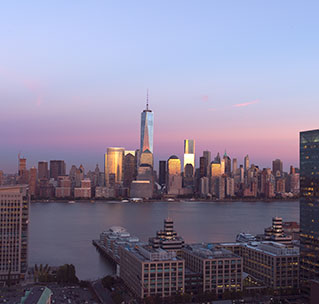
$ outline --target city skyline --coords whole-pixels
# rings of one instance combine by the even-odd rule
[[[83,2],[36,3],[29,2],[16,7],[12,2],[4,3],[0,20],[4,48],[0,52],[0,87],[1,109],[0,118],[3,124],[0,133],[2,139],[1,168],[7,172],[15,172],[17,154],[21,151],[33,164],[40,159],[65,159],[67,163],[74,162],[93,169],[97,161],[103,167],[103,153],[106,147],[125,145],[126,149],[138,149],[140,127],[137,118],[145,103],[145,90],[150,88],[150,105],[156,116],[154,131],[154,145],[155,163],[170,156],[172,152],[181,156],[183,152],[182,140],[193,137],[197,144],[196,150],[226,151],[241,160],[248,152],[254,161],[266,167],[273,159],[282,158],[285,164],[298,165],[298,131],[317,128],[318,90],[316,83],[318,67],[317,56],[319,45],[315,37],[319,23],[315,13],[318,9],[318,3],[312,0],[305,5],[296,1],[258,3],[251,1],[228,4],[203,1],[201,6],[191,3],[163,1],[159,4],[146,2],[126,3],[125,7],[114,1],[90,4]],[[60,21],[55,21],[58,14]]]

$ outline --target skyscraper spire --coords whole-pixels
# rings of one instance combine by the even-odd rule
[[[149,110],[149,99],[148,90],[147,88],[147,92],[146,103],[146,110]]]

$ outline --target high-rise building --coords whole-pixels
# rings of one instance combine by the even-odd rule
[[[207,175],[208,166],[207,164],[207,160],[203,155],[201,158],[200,156],[199,164],[200,162],[199,171],[200,177],[208,176]]]
[[[209,177],[210,175],[210,164],[212,160],[211,156],[211,152],[207,150],[205,151],[203,151],[203,156],[206,160],[207,165],[206,174],[205,176]]]
[[[244,172],[246,175],[248,168],[249,170],[250,164],[249,157],[247,154],[244,158]]]
[[[36,195],[37,181],[37,169],[34,167],[32,167],[29,172],[29,192],[32,198],[33,197]]]
[[[124,170],[123,185],[126,187],[130,187],[131,183],[136,177],[136,167],[135,169],[136,164],[135,155],[135,151],[133,150],[125,150],[124,155]]]
[[[181,162],[179,158],[177,156],[173,155],[168,159],[167,164],[167,193],[170,195],[177,195],[181,194],[182,186],[181,166]]]
[[[282,176],[283,172],[283,162],[279,159],[277,159],[272,162],[272,172],[275,177],[279,177]]]
[[[163,161],[159,161],[159,184],[162,186],[166,184],[166,161],[164,160],[165,161],[161,160]]]
[[[28,184],[29,180],[29,173],[26,167],[26,158],[20,158],[20,153],[18,157],[19,162],[18,167],[19,165],[18,174],[18,183],[21,184]]]
[[[49,177],[48,162],[46,161],[39,161],[38,164],[38,179],[48,179]]]
[[[233,176],[236,175],[238,167],[237,158],[233,158],[233,163],[232,172]]]
[[[0,225],[0,275],[0,281],[9,283],[17,283],[24,279],[27,271],[27,266],[28,258],[27,254],[28,240],[28,228],[29,206],[29,198],[26,186],[11,186],[9,187],[0,187],[0,214],[1,218]]]
[[[310,285],[312,280],[319,280],[319,196],[319,129],[315,130],[300,132],[300,193],[301,197],[300,202],[300,274],[301,286],[304,291],[309,294],[310,292]]]
[[[153,155],[153,134],[154,120],[154,116],[153,112],[149,109],[148,99],[148,95],[147,98],[146,108],[141,114],[141,127],[140,148],[140,153],[142,153],[146,150],[149,150]]]
[[[225,165],[225,173],[227,176],[231,176],[231,158],[227,155],[226,150],[223,157],[223,158]]]
[[[121,147],[109,147],[111,148],[107,148],[107,152],[105,155],[105,183],[108,185],[116,184],[120,184],[123,180],[123,171],[124,153],[125,149]]]
[[[184,142],[184,171],[187,164],[191,164],[193,167],[193,171],[195,168],[195,141],[191,139],[185,139]]]
[[[52,178],[55,180],[57,180],[59,176],[65,176],[66,174],[66,166],[64,160],[50,160],[50,178]]]

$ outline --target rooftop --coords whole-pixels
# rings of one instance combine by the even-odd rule
[[[186,245],[185,250],[193,252],[193,253],[199,257],[206,259],[214,259],[235,258],[239,258],[239,256],[226,249],[222,248],[219,247],[218,244],[198,243],[200,244],[196,244]]]

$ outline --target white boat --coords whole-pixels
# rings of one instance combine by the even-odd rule
[[[74,201],[70,201],[67,203],[73,204],[77,202]]]

